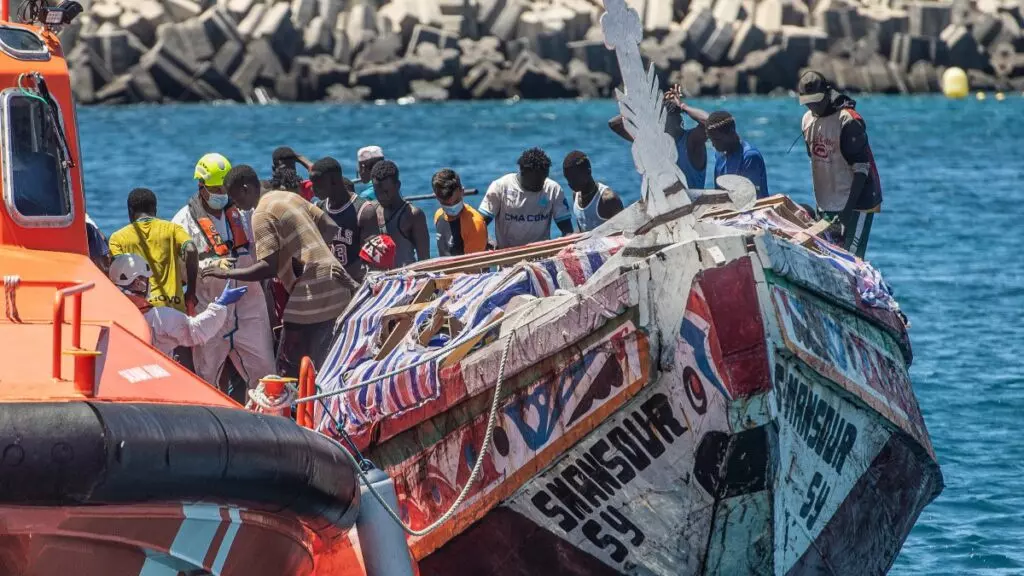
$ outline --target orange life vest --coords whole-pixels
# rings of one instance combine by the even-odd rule
[[[249,247],[249,240],[240,213],[235,206],[228,206],[223,210],[231,233],[232,241],[227,243],[217,230],[213,219],[206,215],[199,216],[193,210],[193,216],[204,235],[210,248],[205,254],[214,253],[218,256],[223,257],[230,256],[233,250]]]

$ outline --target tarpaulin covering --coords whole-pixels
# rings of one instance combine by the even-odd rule
[[[354,303],[340,320],[334,344],[318,374],[317,385],[321,392],[332,392],[408,367],[397,374],[359,388],[329,397],[326,404],[332,414],[326,415],[321,404],[316,409],[318,429],[326,433],[333,432],[335,420],[343,422],[347,433],[358,434],[380,419],[404,413],[438,397],[439,387],[438,365],[444,357],[429,358],[442,348],[470,335],[499,316],[512,298],[519,295],[539,297],[551,296],[556,290],[580,286],[610,257],[620,249],[625,240],[615,237],[588,239],[567,247],[553,257],[491,272],[457,275],[446,290],[416,315],[412,328],[399,344],[379,361],[373,360],[378,351],[382,319],[389,308],[410,304],[418,292],[439,274],[400,271],[369,277],[354,298]],[[439,336],[425,346],[419,345],[418,336],[441,309],[464,327],[452,340]]]

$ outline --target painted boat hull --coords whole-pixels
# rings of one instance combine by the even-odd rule
[[[942,477],[908,378],[910,350],[902,320],[894,313],[863,305],[851,280],[800,248],[766,234],[729,236],[678,245],[635,276],[625,274],[584,298],[556,305],[557,319],[532,324],[521,338],[523,349],[512,353],[495,439],[485,457],[483,480],[453,520],[431,535],[409,540],[422,574],[880,574],[889,569],[920,512],[942,490]],[[445,511],[467,479],[481,445],[500,344],[494,343],[443,375],[442,391],[467,390],[468,401],[439,400],[450,407],[432,415],[421,410],[405,416],[415,424],[370,448],[370,456],[396,477],[403,517],[415,527],[424,526]]]

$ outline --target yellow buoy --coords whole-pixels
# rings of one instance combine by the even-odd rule
[[[978,91],[976,94],[976,99],[980,101],[984,101],[987,97],[986,93],[982,91]]]
[[[995,95],[995,99],[998,101],[1002,101],[1006,98],[1003,92],[997,92]]]
[[[969,93],[969,85],[968,78],[964,70],[958,67],[951,67],[946,69],[941,78],[942,90],[946,97],[956,99],[961,99],[966,97]]]

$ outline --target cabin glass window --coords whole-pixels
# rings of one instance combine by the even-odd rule
[[[24,217],[68,217],[72,212],[70,185],[67,171],[62,160],[61,140],[48,113],[48,106],[39,99],[18,93],[10,94],[6,101],[7,110],[5,115],[7,140],[4,161],[8,164],[4,171],[6,190],[18,214]]]

